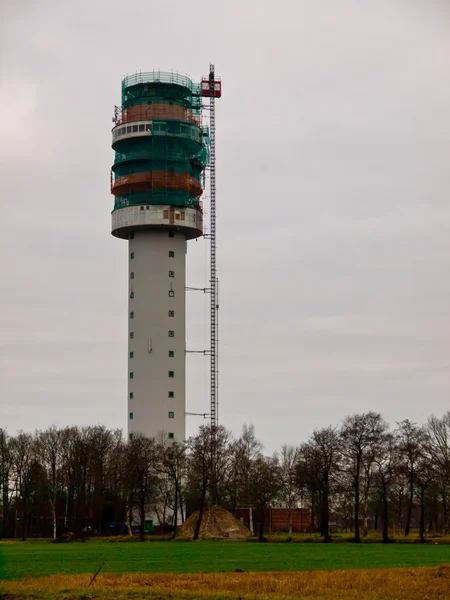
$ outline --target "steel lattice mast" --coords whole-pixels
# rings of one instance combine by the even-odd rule
[[[211,426],[216,427],[218,423],[218,311],[219,307],[218,300],[218,283],[216,263],[216,253],[217,249],[216,240],[216,157],[215,104],[215,99],[221,97],[221,81],[215,78],[214,65],[210,63],[209,79],[202,79],[202,96],[209,96],[210,128],[210,249],[210,412]]]
[[[217,369],[218,365],[217,356],[218,347],[217,330],[217,312],[218,308],[217,297],[216,246],[216,185],[215,162],[216,158],[215,153],[215,98],[214,91],[215,87],[214,70],[214,65],[211,64],[209,76],[210,90],[210,203],[210,286],[211,290],[210,299],[210,377],[211,426],[218,426],[218,408]]]

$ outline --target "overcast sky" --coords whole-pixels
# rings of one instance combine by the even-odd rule
[[[125,428],[127,392],[127,244],[110,235],[111,115],[120,98],[122,76],[141,70],[175,70],[198,81],[213,61],[223,82],[223,98],[217,102],[218,261],[220,283],[220,421],[238,433],[243,423],[253,423],[267,450],[304,441],[314,428],[338,423],[349,413],[378,410],[391,422],[405,418],[422,423],[432,411],[439,416],[450,407],[450,4],[446,1],[256,0],[198,1],[0,0],[0,42],[1,312],[0,424],[11,432],[69,424],[97,424]],[[187,401],[190,412],[208,411],[207,359],[192,354],[188,360]],[[188,293],[188,348],[205,348],[207,310],[203,294]],[[206,285],[206,241],[190,242],[187,259],[187,285]],[[203,421],[188,416],[188,435]]]

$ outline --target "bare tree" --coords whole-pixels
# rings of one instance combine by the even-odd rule
[[[376,478],[379,489],[382,507],[382,523],[383,521],[382,534],[383,542],[387,543],[390,541],[388,532],[389,522],[389,492],[392,484],[397,473],[400,462],[399,448],[396,444],[395,436],[391,433],[383,433],[377,441],[376,451],[374,454],[374,463],[376,467]]]
[[[216,501],[215,491],[220,483],[224,478],[230,463],[230,447],[231,435],[224,426],[214,427],[205,425],[200,427],[197,435],[190,438],[188,442],[189,454],[188,468],[192,488],[196,488],[199,492],[199,514],[194,532],[194,540],[198,539],[199,535],[208,491],[212,491],[212,502]]]
[[[185,443],[175,442],[168,440],[164,437],[160,436],[158,440],[158,445],[160,457],[159,462],[162,475],[167,479],[170,487],[169,493],[172,498],[171,503],[173,507],[173,533],[172,538],[176,537],[179,511],[183,515],[183,504],[182,485],[186,475],[187,460]]]
[[[131,480],[131,486],[135,491],[138,502],[138,506],[140,519],[140,541],[145,541],[145,521],[146,509],[156,492],[158,481],[155,465],[158,458],[156,443],[154,438],[149,438],[143,435],[137,434],[128,443],[128,470]]]
[[[407,479],[408,487],[407,510],[404,535],[408,536],[410,532],[411,520],[417,467],[424,454],[424,446],[426,439],[425,430],[407,419],[397,423],[398,427],[394,433],[396,437],[400,455],[400,467]]]
[[[318,492],[320,499],[320,530],[325,542],[330,542],[331,538],[329,530],[330,500],[331,491],[333,484],[336,479],[339,468],[341,453],[341,440],[337,431],[331,427],[315,430],[308,442],[301,447],[301,455],[304,462],[304,468],[306,476],[309,480],[311,486]]]
[[[280,490],[281,484],[277,456],[269,457],[265,457],[260,455],[253,460],[251,465],[250,476],[251,487],[250,488],[250,497],[253,505],[259,512],[259,540],[264,542],[264,525],[266,509],[276,497]]]
[[[443,515],[444,521],[444,531],[447,536],[449,529],[449,504],[450,482],[450,411],[443,415],[441,419],[433,415],[428,420],[427,426],[428,442],[428,446],[431,458],[436,468],[437,477],[436,481],[438,485],[442,500]]]
[[[293,511],[297,506],[300,500],[301,494],[301,490],[298,484],[297,471],[299,456],[299,450],[293,446],[283,445],[281,449],[279,460],[279,473],[281,485],[279,495],[282,502],[288,508],[289,514],[289,531],[288,535],[290,541],[292,538],[292,517]]]
[[[40,431],[36,433],[37,441],[37,451],[43,466],[47,473],[48,487],[49,492],[48,497],[48,501],[51,509],[53,522],[53,538],[56,539],[57,533],[57,521],[56,502],[59,489],[59,472],[62,463],[63,451],[62,442],[63,440],[62,431],[53,426],[44,431]]]
[[[22,508],[21,512],[22,538],[23,542],[27,539],[28,529],[29,505],[31,496],[33,489],[31,475],[31,467],[33,460],[34,447],[32,435],[21,431],[17,436],[12,439],[12,453],[15,476],[15,482],[16,492],[21,500]]]
[[[361,479],[364,471],[364,467],[368,467],[372,463],[374,454],[373,447],[382,434],[387,430],[387,425],[382,418],[380,414],[372,412],[354,415],[346,418],[343,423],[340,434],[341,436],[345,470],[351,478],[354,497],[354,540],[357,544],[361,541],[360,530]]]
[[[8,520],[10,510],[11,498],[11,482],[13,466],[13,458],[11,448],[11,439],[5,430],[0,428],[0,481],[2,517],[2,527],[0,531],[0,537],[6,536],[7,532]]]
[[[254,533],[253,516],[252,491],[253,486],[250,475],[252,471],[254,463],[262,456],[263,444],[256,438],[253,425],[248,426],[244,425],[240,436],[237,440],[232,449],[234,469],[235,469],[236,500],[241,506],[248,507],[249,511],[249,527],[252,533]]]

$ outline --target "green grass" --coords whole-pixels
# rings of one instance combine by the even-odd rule
[[[58,574],[77,574],[93,572],[103,563],[102,572],[119,574],[128,572],[157,573],[178,573],[223,572],[239,569],[246,571],[286,571],[433,566],[450,563],[450,546],[438,545],[389,545],[367,544],[362,545],[346,544],[327,545],[323,544],[266,544],[235,542],[200,542],[121,543],[95,542],[65,544],[8,542],[0,544],[0,579],[16,579],[29,576],[36,577]]]

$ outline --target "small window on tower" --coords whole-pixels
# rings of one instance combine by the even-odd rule
[[[170,275],[168,276],[173,278],[175,275],[174,271],[170,270],[168,274]]]
[[[168,377],[170,378],[174,378],[174,371],[168,371]]]
[[[129,399],[133,399],[134,398],[134,394],[135,393],[131,392],[129,394]]]
[[[168,312],[168,316],[170,317],[174,317],[175,315],[174,311],[173,310],[169,310]]]
[[[170,250],[169,253],[169,257],[173,257],[175,256],[175,252],[172,250]]]
[[[171,290],[169,292],[169,297],[174,297],[174,292],[175,291]]]
[[[169,350],[168,353],[168,357],[173,358],[174,356],[174,352],[173,350]]]
[[[170,439],[174,439],[174,433],[169,432],[168,434],[168,438]]]
[[[130,339],[133,339],[134,337],[134,332],[130,332]]]
[[[169,330],[168,332],[168,336],[170,337],[174,337],[174,332],[173,330]]]
[[[174,393],[173,391],[169,391],[168,393],[168,397],[170,398],[174,398]]]
[[[129,418],[132,419],[134,419],[134,413],[132,412],[129,413]]]
[[[130,259],[134,259],[134,252],[131,252],[130,257]]]
[[[134,358],[134,352],[133,351],[129,353],[129,355],[130,359]]]
[[[168,413],[168,417],[170,418],[174,418],[174,413],[173,411],[169,411]]]
[[[134,279],[134,272],[131,272],[130,274],[130,278],[133,279]]]

